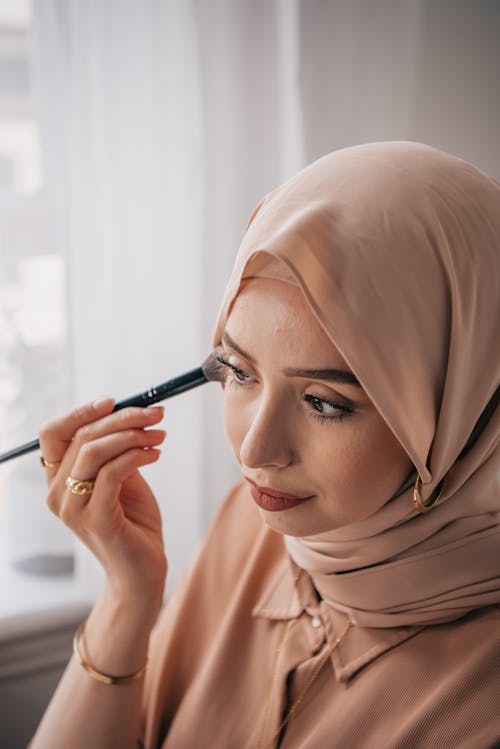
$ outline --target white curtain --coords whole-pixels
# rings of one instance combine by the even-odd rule
[[[71,364],[72,400],[75,405],[103,393],[124,397],[198,365],[209,352],[211,332],[221,295],[249,214],[262,195],[311,160],[329,150],[369,140],[420,139],[476,159],[493,171],[494,136],[481,149],[474,137],[444,116],[449,102],[434,100],[434,109],[444,114],[431,130],[420,104],[432,90],[434,71],[426,69],[426,52],[436,43],[429,22],[431,0],[341,0],[69,0],[35,0],[38,74],[50,187],[58,204],[59,234],[67,262],[68,342]],[[162,510],[172,581],[191,557],[217,504],[240,474],[223,436],[220,390],[213,384],[167,401],[165,423],[168,434],[160,464],[146,470]],[[78,549],[79,584],[83,595],[93,597],[100,580],[99,571],[82,548]],[[441,40],[460,65],[459,40],[447,35],[442,17]],[[458,9],[465,21],[471,7],[461,1],[447,4],[450,19]],[[485,58],[475,72],[482,77],[489,65]],[[492,76],[483,99],[488,100],[495,86]],[[487,36],[489,19],[484,18],[481,29]]]

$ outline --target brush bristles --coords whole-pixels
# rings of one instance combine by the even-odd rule
[[[226,378],[226,373],[224,368],[217,359],[222,350],[220,346],[213,351],[211,353],[202,364],[202,369],[204,374],[208,381],[219,382],[224,382]]]

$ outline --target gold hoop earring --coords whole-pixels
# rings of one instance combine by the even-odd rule
[[[428,512],[432,507],[436,505],[440,498],[443,491],[444,484],[444,480],[443,478],[438,486],[440,486],[440,490],[436,498],[428,504],[426,506],[422,501],[420,490],[422,484],[420,476],[421,475],[417,474],[417,478],[415,482],[413,494],[413,501],[417,510],[421,513]]]

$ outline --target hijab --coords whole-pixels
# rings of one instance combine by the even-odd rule
[[[412,461],[416,471],[384,505],[368,517],[335,530],[301,538],[285,536],[287,550],[294,562],[309,573],[318,592],[328,604],[348,614],[357,625],[380,627],[434,624],[459,618],[475,608],[500,603],[500,410],[498,406],[500,359],[500,185],[488,175],[460,158],[421,143],[399,141],[370,143],[338,150],[319,159],[264,197],[251,216],[223,298],[213,337],[217,346],[243,279],[254,277],[275,278],[299,285],[320,325],[343,356],[367,394]],[[430,511],[420,513],[412,500],[415,477],[421,480],[421,498]]]

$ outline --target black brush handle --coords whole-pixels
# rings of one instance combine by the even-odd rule
[[[183,392],[198,386],[208,381],[201,367],[199,367],[148,390],[116,403],[113,411],[117,411],[126,407],[133,406],[145,407]]]
[[[11,459],[25,454],[33,451],[39,449],[40,445],[38,438],[5,452],[0,455],[0,463],[6,462]]]

